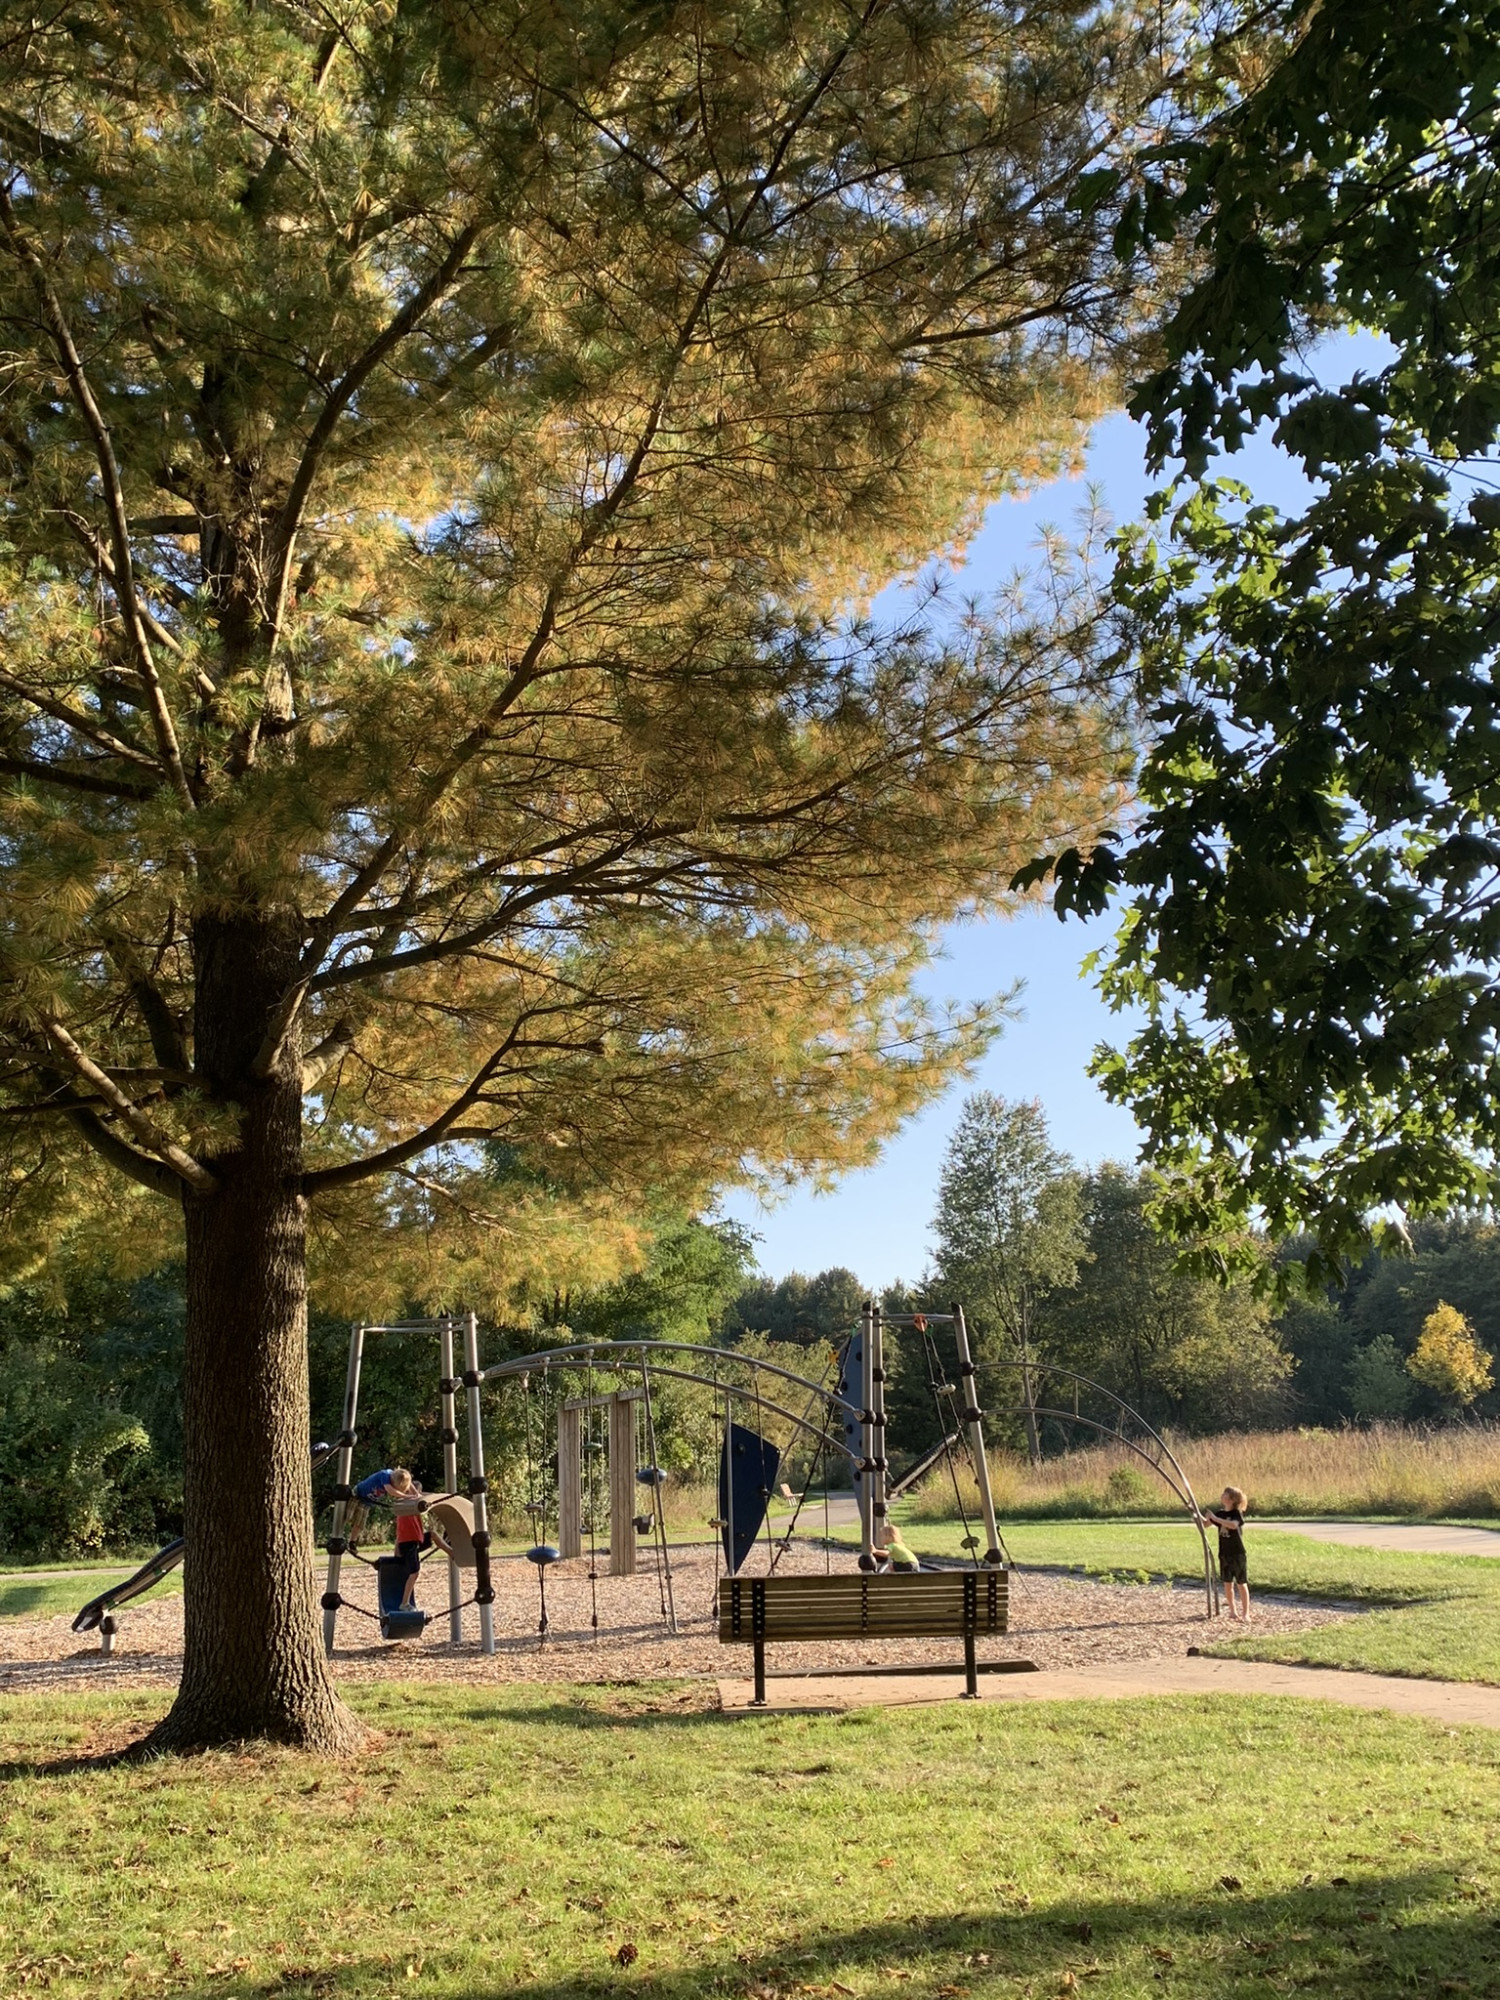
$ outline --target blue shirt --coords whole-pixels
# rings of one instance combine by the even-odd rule
[[[354,1492],[356,1499],[366,1503],[383,1497],[391,1482],[393,1468],[384,1468],[370,1475],[355,1486]]]

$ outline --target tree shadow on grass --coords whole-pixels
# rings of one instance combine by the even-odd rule
[[[1098,1896],[1042,1911],[998,1907],[990,1912],[909,1917],[784,1938],[774,1951],[680,1962],[672,1943],[601,1916],[597,1937],[578,1942],[567,1970],[529,1980],[510,1971],[490,1978],[446,1971],[438,1922],[428,1942],[415,1932],[397,1953],[375,1951],[354,1964],[290,1967],[275,1980],[214,1978],[177,1994],[239,2000],[272,1992],[297,2000],[347,2000],[390,1990],[391,1980],[415,1975],[419,1990],[467,2000],[576,2000],[581,1996],[630,1994],[637,2000],[694,2000],[705,1994],[739,1996],[739,2000],[796,2000],[796,1996],[849,1992],[906,1995],[910,2000],[1012,1994],[1017,1982],[1046,1981],[1037,1991],[1086,1993],[1094,1975],[1130,1980],[1129,1989],[1193,2000],[1231,2000],[1290,1990],[1331,1997],[1357,1991],[1362,2000],[1421,1993],[1500,1991],[1500,1927],[1484,1907],[1439,1916],[1421,1907],[1454,1894],[1452,1872],[1428,1871],[1331,1881],[1263,1896],[1208,1887],[1187,1895],[1136,1900]]]

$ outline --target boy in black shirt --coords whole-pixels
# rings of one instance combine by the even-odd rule
[[[1249,1621],[1250,1611],[1246,1555],[1243,1532],[1246,1495],[1240,1488],[1225,1487],[1217,1511],[1205,1509],[1204,1518],[1219,1530],[1219,1573],[1228,1599],[1229,1618]]]

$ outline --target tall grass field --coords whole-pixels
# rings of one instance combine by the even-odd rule
[[[1500,1425],[1460,1424],[1429,1430],[1387,1424],[1362,1428],[1232,1432],[1201,1439],[1168,1439],[1201,1504],[1210,1503],[1227,1483],[1245,1489],[1255,1513],[1266,1517],[1500,1518]],[[1103,1444],[1029,1466],[1020,1454],[993,1453],[990,1475],[998,1513],[1008,1519],[1113,1518],[1169,1511],[1173,1504],[1165,1486],[1137,1456],[1122,1446]],[[939,1467],[912,1498],[910,1520],[952,1520],[959,1507],[951,1470]],[[971,1514],[977,1504],[977,1487],[966,1463],[956,1468],[963,1509]]]

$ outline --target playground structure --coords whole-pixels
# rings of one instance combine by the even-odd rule
[[[429,1507],[431,1513],[460,1499],[456,1391],[464,1386],[468,1454],[467,1509],[448,1505],[440,1520],[455,1533],[447,1552],[449,1639],[454,1646],[463,1642],[463,1612],[470,1603],[478,1608],[481,1651],[494,1653],[493,1592],[490,1568],[490,1540],[481,1415],[478,1326],[473,1312],[431,1320],[355,1324],[351,1331],[330,1530],[326,1546],[328,1565],[322,1602],[325,1650],[333,1652],[339,1610],[363,1611],[341,1595],[342,1562],[358,1555],[346,1532],[354,1496],[351,1480],[358,1429],[359,1386],[365,1343],[371,1335],[418,1335],[435,1338],[438,1346],[438,1385],[444,1492]],[[426,1613],[403,1610],[390,1588],[396,1572],[377,1563],[381,1630],[388,1639],[418,1637],[429,1621]],[[464,1356],[463,1377],[454,1376],[455,1336],[461,1332]],[[475,1572],[475,1590],[465,1599],[462,1578],[469,1567]]]
[[[890,1314],[869,1302],[840,1354],[833,1385],[733,1349],[649,1339],[576,1343],[481,1365],[475,1315],[355,1325],[351,1331],[341,1430],[332,1445],[314,1446],[314,1465],[337,1455],[323,1597],[325,1647],[333,1651],[339,1610],[377,1617],[385,1638],[417,1639],[433,1620],[400,1600],[409,1571],[389,1558],[375,1559],[379,1613],[347,1600],[340,1587],[344,1561],[364,1561],[349,1534],[363,1354],[372,1335],[417,1336],[435,1341],[443,1491],[421,1503],[447,1560],[448,1641],[463,1644],[465,1610],[477,1607],[480,1651],[495,1652],[494,1595],[481,1400],[485,1384],[518,1385],[526,1395],[528,1483],[536,1477],[530,1401],[533,1382],[557,1381],[557,1546],[546,1542],[547,1503],[531,1495],[534,1564],[541,1598],[540,1638],[547,1636],[546,1571],[553,1562],[582,1555],[587,1531],[591,1591],[596,1571],[594,1468],[606,1446],[592,1435],[602,1419],[608,1452],[609,1574],[622,1578],[636,1573],[638,1535],[655,1533],[663,1622],[677,1632],[653,1413],[652,1379],[680,1381],[710,1392],[721,1437],[717,1544],[728,1579],[736,1577],[764,1527],[773,1577],[820,1471],[841,1460],[854,1489],[860,1520],[859,1568],[868,1576],[880,1569],[892,1497],[942,1459],[951,1469],[970,1570],[997,1573],[1012,1567],[995,1517],[978,1384],[981,1377],[1011,1379],[1027,1365],[1015,1356],[975,1363],[961,1305],[940,1314]],[[1077,1371],[1047,1367],[1047,1383],[1072,1392],[1072,1404],[1027,1402],[1036,1418],[1083,1428],[1122,1446],[1155,1472],[1193,1519],[1201,1540],[1208,1615],[1219,1612],[1217,1580],[1206,1530],[1185,1472],[1164,1438],[1124,1401]],[[893,1487],[887,1445],[886,1330],[912,1331],[922,1340],[943,1438]],[[179,1541],[80,1610],[74,1630],[100,1630],[102,1650],[112,1651],[117,1608],[154,1587],[183,1560]],[[812,1445],[807,1472],[785,1528],[773,1538],[768,1515],[780,1453],[763,1432],[772,1416]],[[798,1616],[807,1636],[838,1636],[832,1587],[824,1620],[801,1591]],[[954,1451],[963,1445],[977,1486],[979,1519],[970,1527],[959,1489]],[[941,1326],[952,1330],[957,1380],[944,1380],[932,1335]],[[463,1388],[468,1467],[461,1482],[457,1394]],[[882,1619],[894,1630],[903,1616],[882,1604]],[[957,1631],[951,1606],[935,1636]],[[979,1628],[962,1609],[966,1643]],[[1104,1415],[1084,1413],[1084,1396]],[[900,1590],[907,1579],[880,1577]]]

